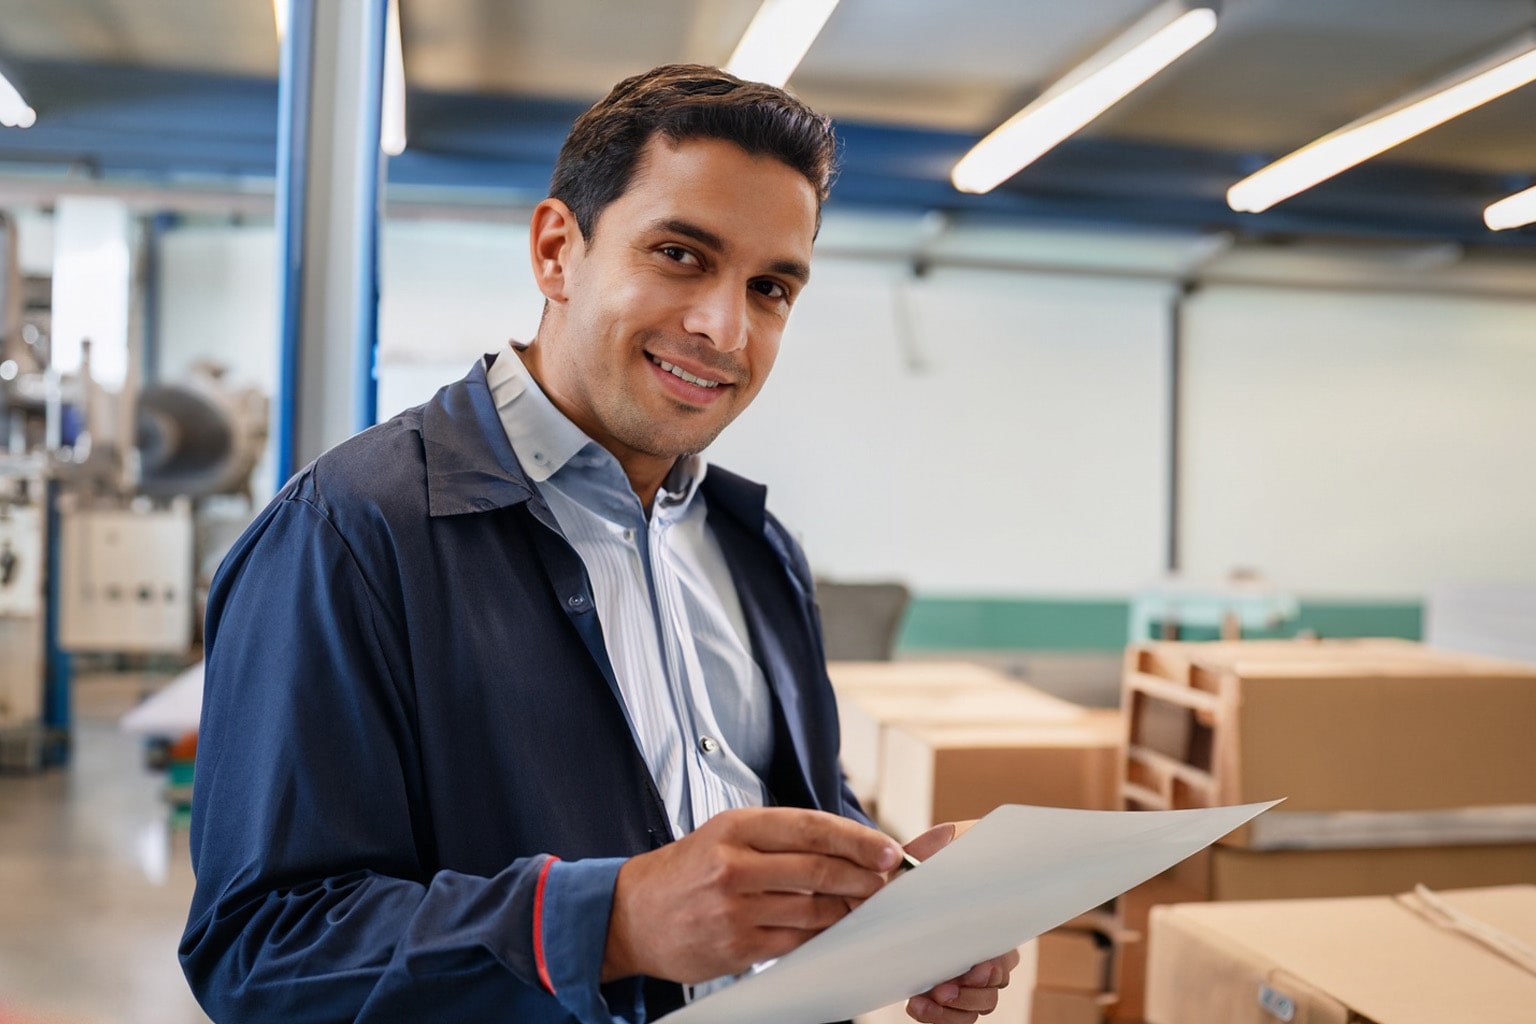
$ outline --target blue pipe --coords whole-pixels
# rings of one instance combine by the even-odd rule
[[[304,253],[311,100],[313,89],[314,0],[291,0],[289,26],[281,47],[275,205],[276,230],[279,259],[279,366],[275,413],[276,477],[280,487],[297,469],[297,402],[302,353],[300,347],[304,301]]]
[[[55,480],[45,484],[43,497],[46,507],[46,568],[47,576],[44,631],[45,657],[43,706],[43,723],[46,739],[43,748],[43,763],[47,766],[63,765],[69,760],[72,719],[71,696],[72,664],[70,657],[60,646],[60,594],[62,582],[61,561],[61,517],[58,510],[59,485]]]
[[[377,384],[379,282],[379,228],[386,161],[379,148],[382,119],[382,86],[384,75],[389,0],[370,0],[367,6],[367,62],[363,80],[377,87],[364,90],[364,104],[359,123],[361,154],[372,154],[372,161],[362,161],[358,167],[357,217],[358,231],[354,240],[359,254],[362,280],[354,298],[357,303],[354,345],[354,430],[361,431],[377,422],[378,391]]]

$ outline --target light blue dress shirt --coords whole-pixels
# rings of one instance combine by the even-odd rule
[[[487,371],[492,397],[514,451],[587,569],[608,652],[634,735],[668,811],[675,836],[685,835],[725,809],[763,805],[773,749],[772,700],[766,679],[753,656],[743,613],[724,555],[706,524],[706,503],[698,488],[708,466],[697,454],[680,459],[658,493],[648,518],[617,459],[562,414],[542,391],[514,350],[502,352]]]

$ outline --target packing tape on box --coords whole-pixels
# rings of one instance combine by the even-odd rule
[[[1486,948],[1536,976],[1536,951],[1515,937],[1471,915],[1450,906],[1426,886],[1417,885],[1413,893],[1400,894],[1394,898],[1403,906],[1436,926],[1458,932],[1478,942]]]

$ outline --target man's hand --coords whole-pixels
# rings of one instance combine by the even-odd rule
[[[787,808],[753,808],[722,812],[691,834],[658,850],[630,858],[618,872],[602,972],[603,981],[642,974],[685,983],[696,983],[747,969],[754,963],[786,954],[849,913],[848,897],[867,898],[884,884],[883,874],[900,862],[900,849],[890,837],[850,820],[824,812]]]
[[[976,965],[963,975],[940,984],[908,1001],[907,1012],[910,1017],[925,1024],[971,1024],[997,1007],[1000,989],[1008,985],[1011,971],[1018,966],[1020,957],[1016,949]],[[975,822],[942,824],[922,834],[905,847],[918,860],[925,860],[954,840]]]

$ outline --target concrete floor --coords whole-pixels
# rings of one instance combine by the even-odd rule
[[[172,831],[160,793],[165,776],[145,769],[142,741],[118,730],[117,719],[144,695],[167,680],[163,677],[130,674],[77,680],[72,764],[36,775],[0,775],[0,1020],[8,1024],[193,1024],[208,1021],[189,992],[175,957],[193,885],[185,831]]]

